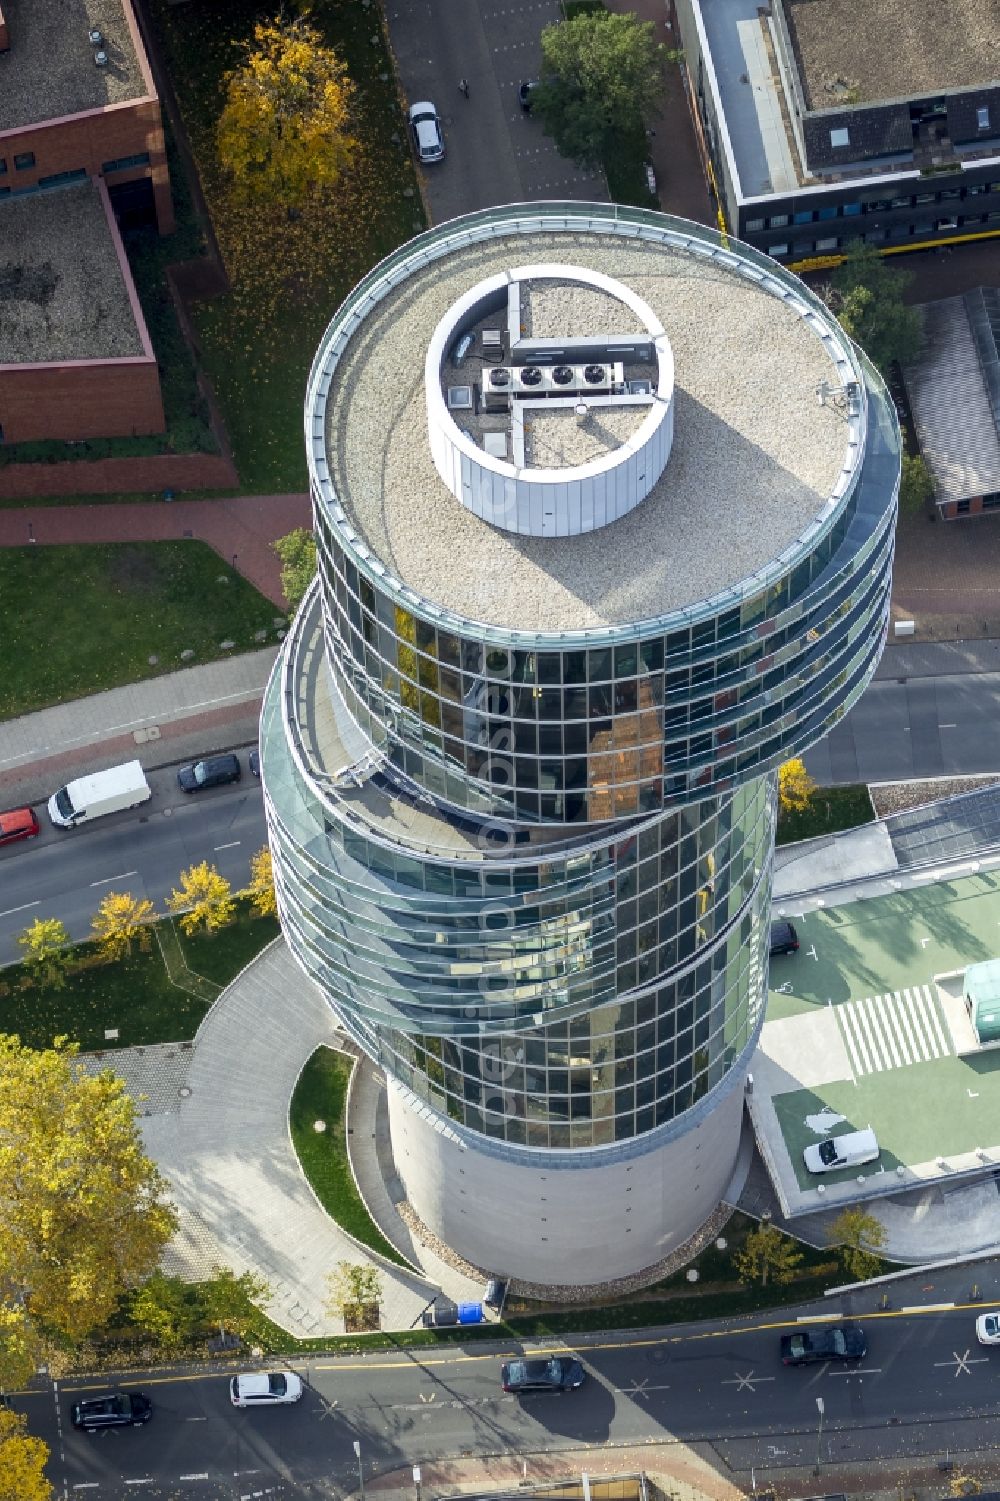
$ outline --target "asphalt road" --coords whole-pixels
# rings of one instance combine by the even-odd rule
[[[819,744],[805,755],[806,767],[821,785],[1000,772],[1000,672],[965,675],[929,676],[874,680],[850,714]]]
[[[16,937],[37,917],[60,917],[74,941],[91,937],[91,921],[103,895],[110,890],[127,891],[137,898],[148,897],[162,912],[167,894],[177,885],[180,869],[207,858],[238,889],[247,885],[251,856],[267,842],[260,783],[246,772],[246,757],[241,755],[245,771],[241,783],[187,795],[178,790],[175,771],[169,768],[148,775],[153,798],[139,808],[107,816],[73,830],[55,830],[44,808],[37,808],[43,832],[35,839],[0,848],[0,966],[21,958]]]
[[[625,1447],[675,1439],[703,1441],[714,1449],[720,1471],[739,1481],[777,1467],[839,1463],[985,1448],[1000,1435],[1000,1349],[981,1348],[974,1338],[974,1310],[930,1308],[867,1316],[869,1352],[859,1367],[784,1368],[779,1360],[776,1314],[739,1326],[713,1325],[583,1337],[566,1345],[581,1357],[590,1378],[581,1390],[564,1394],[504,1395],[499,1386],[499,1360],[515,1351],[500,1346],[393,1352],[294,1363],[308,1384],[298,1405],[247,1412],[231,1408],[225,1373],[188,1372],[126,1380],[151,1394],[156,1410],[147,1427],[87,1437],[69,1425],[69,1406],[77,1393],[104,1388],[91,1381],[68,1381],[56,1389],[13,1399],[29,1416],[31,1430],[52,1446],[51,1476],[67,1493],[113,1498],[139,1494],[203,1498],[275,1494],[291,1497],[340,1497],[357,1489],[358,1471],[352,1444],[359,1441],[366,1479],[417,1464],[464,1454],[525,1456],[604,1443]],[[825,1405],[822,1441],[818,1431],[818,1397]]]

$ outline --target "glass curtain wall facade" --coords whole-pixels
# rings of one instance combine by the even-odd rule
[[[862,442],[850,483],[802,542],[724,595],[649,621],[549,636],[474,623],[409,592],[352,531],[322,460],[325,404],[343,350],[364,321],[359,309],[382,277],[396,283],[424,261],[433,236],[522,235],[524,216],[500,210],[430,232],[371,275],[330,326],[311,376],[307,414],[319,573],[288,638],[266,695],[261,738],[266,804],[283,929],[294,953],[359,1043],[392,1080],[394,1145],[411,1201],[430,1227],[487,1270],[543,1282],[593,1282],[593,1266],[567,1267],[565,1246],[520,1255],[525,1224],[505,1235],[484,1206],[480,1238],[448,1216],[426,1158],[436,1147],[423,1135],[408,1168],[398,1158],[407,1120],[436,1121],[436,1140],[506,1165],[509,1183],[530,1199],[536,1175],[669,1157],[686,1132],[710,1130],[714,1103],[730,1099],[713,1179],[702,1187],[671,1181],[674,1223],[662,1234],[651,1227],[603,1261],[602,1276],[631,1275],[697,1228],[718,1201],[736,1154],[742,1081],[764,1014],[777,766],[819,738],[855,701],[873,673],[886,633],[899,457],[897,422],[878,377],[815,305],[851,376]],[[530,216],[530,226],[697,236],[699,254],[723,253],[709,230],[622,209],[611,224],[584,205]],[[573,1214],[586,1214],[586,1173],[573,1173]],[[796,281],[758,256],[756,262],[807,301]]]

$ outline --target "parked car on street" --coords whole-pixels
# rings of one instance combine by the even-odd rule
[[[530,114],[532,110],[532,96],[533,92],[538,86],[537,80],[529,80],[520,82],[518,92],[518,96],[520,107],[526,114]]]
[[[812,1327],[781,1337],[781,1358],[785,1365],[799,1365],[834,1360],[845,1361],[862,1359],[867,1352],[867,1341],[861,1325],[845,1323],[821,1328]]]
[[[116,1427],[144,1425],[152,1417],[152,1404],[149,1398],[140,1392],[127,1392],[119,1391],[89,1397],[73,1404],[70,1410],[73,1427],[86,1432],[93,1432]]]
[[[503,1363],[501,1369],[502,1387],[505,1392],[550,1391],[563,1391],[579,1388],[585,1382],[586,1374],[580,1362],[573,1357],[554,1357],[549,1359],[521,1359]]]
[[[976,1332],[979,1343],[986,1345],[1000,1344],[1000,1314],[994,1312],[981,1315],[976,1319]]]
[[[408,117],[416,154],[421,163],[434,163],[444,158],[445,150],[440,119],[434,105],[429,101],[422,101],[411,106]]]
[[[232,1404],[240,1408],[296,1403],[303,1394],[303,1384],[300,1377],[291,1371],[271,1371],[259,1373],[245,1373],[233,1376],[230,1382],[230,1393]]]
[[[29,806],[0,812],[0,845],[35,837],[40,833],[40,825],[37,816]]]
[[[180,769],[177,774],[178,784],[183,792],[192,793],[206,788],[224,785],[240,781],[241,771],[239,759],[235,754],[229,753],[202,760]]]

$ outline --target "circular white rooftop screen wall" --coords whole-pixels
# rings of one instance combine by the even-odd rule
[[[670,344],[662,325],[646,302],[619,281],[590,269],[548,262],[517,267],[479,282],[454,303],[435,328],[426,354],[425,379],[429,437],[434,463],[443,482],[464,507],[491,524],[517,534],[550,537],[577,535],[604,527],[634,509],[656,484],[670,456],[674,423],[674,367]]]

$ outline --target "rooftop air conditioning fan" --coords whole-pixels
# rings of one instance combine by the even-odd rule
[[[573,369],[569,366],[559,365],[552,370],[552,380],[556,385],[565,386],[572,384],[574,377]]]
[[[585,367],[584,374],[584,378],[587,383],[591,385],[602,385],[608,383],[608,375],[606,366],[599,364],[590,364]]]
[[[492,388],[499,388],[508,386],[510,382],[510,371],[506,368],[501,366],[492,368],[487,372],[489,383]]]
[[[520,373],[521,384],[527,387],[539,386],[542,381],[542,371],[540,367],[534,366],[524,366]]]

